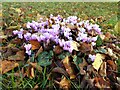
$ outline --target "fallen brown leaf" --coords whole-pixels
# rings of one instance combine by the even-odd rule
[[[10,56],[9,55],[8,60],[24,60],[25,56],[24,54],[26,53],[23,51],[19,51],[15,54],[17,55]]]
[[[56,47],[52,50],[56,53],[54,54],[59,54],[63,51],[59,45],[58,46],[54,46]]]
[[[100,67],[99,72],[100,75],[104,77],[106,76],[106,71],[107,67],[106,62],[103,62]]]
[[[33,79],[35,77],[34,72],[34,68],[32,66],[28,66],[26,72],[27,77],[30,77],[28,78]]]
[[[64,90],[69,90],[70,88],[70,81],[65,78],[67,77],[63,77],[63,79],[61,79],[61,81],[59,83],[60,88]]]
[[[88,65],[86,61],[85,60],[84,58],[83,61],[83,62],[79,64],[80,72],[80,74],[85,75],[86,73],[86,72],[83,68]]]
[[[29,63],[32,67],[37,69],[41,74],[42,71],[42,67],[40,66],[36,63],[29,62]]]
[[[110,66],[114,72],[115,71],[117,70],[117,66],[113,60],[107,60],[107,64],[110,65]]]
[[[53,69],[52,72],[59,73],[65,75],[67,78],[69,76],[67,72],[62,68],[58,67],[57,67]]]
[[[110,83],[107,81],[102,77],[95,77],[94,80],[95,86],[99,88],[110,88]]]
[[[90,52],[94,49],[93,48],[91,44],[88,44],[84,42],[85,43],[82,43],[79,50],[83,53]]]
[[[20,65],[16,62],[12,61],[2,60],[4,61],[0,61],[0,73],[2,74],[6,73],[11,70]]]
[[[35,56],[35,59],[43,50],[42,45],[37,52]]]
[[[40,47],[40,43],[36,40],[30,40],[30,44],[32,45],[32,50],[39,49]]]
[[[66,56],[66,57],[63,61],[63,65],[64,65],[66,70],[70,77],[70,79],[74,79],[76,77],[70,63],[70,60],[68,56]]]

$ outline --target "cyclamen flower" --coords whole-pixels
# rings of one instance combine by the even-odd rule
[[[96,41],[98,36],[94,37],[93,38],[92,36],[91,41],[94,42]]]
[[[31,34],[32,33],[26,33],[25,35],[24,33],[24,37],[26,40],[30,40]]]
[[[24,34],[20,33],[18,34],[18,38],[23,39],[23,35]]]
[[[19,31],[18,30],[14,30],[13,33],[14,35],[18,34]]]
[[[73,50],[73,49],[71,45],[71,41],[66,41],[64,44],[63,49],[69,51],[71,54]]]
[[[69,51],[71,54],[73,50],[73,47],[71,45],[71,41],[65,41],[64,39],[60,40],[62,39],[57,40],[59,41],[59,45],[62,47],[64,48],[62,49]]]
[[[27,44],[24,46],[26,50],[26,53],[29,55],[31,55],[31,51],[32,45],[31,44]]]
[[[16,30],[13,31],[13,33],[14,35],[18,35],[18,38],[23,39],[23,31],[24,31],[21,27],[20,31]]]
[[[69,40],[70,36],[71,35],[73,34],[69,31],[72,31],[68,28],[64,28],[63,32],[65,37],[67,37]]]
[[[96,57],[97,56],[89,54],[89,59],[90,57],[91,61],[94,61]]]
[[[80,32],[83,33],[85,32],[85,29],[83,28],[79,28]]]
[[[45,41],[45,36],[43,35],[38,36],[36,37],[39,42],[41,41]]]
[[[26,26],[27,28],[31,28],[32,24],[33,23],[27,22]]]
[[[94,46],[97,44],[94,42],[91,43],[93,47]]]
[[[87,34],[86,34],[79,32],[78,37],[76,39],[77,41],[81,41],[82,40],[84,42],[88,40]]]
[[[30,39],[33,40],[37,40],[38,35],[36,34],[32,34]]]
[[[58,41],[60,46],[63,47],[63,46],[65,42],[65,40],[63,39],[61,40],[60,38]]]
[[[73,23],[73,24],[77,23],[77,16],[69,16],[67,19],[69,23]]]

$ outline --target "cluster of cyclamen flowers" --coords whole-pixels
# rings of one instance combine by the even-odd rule
[[[55,45],[60,45],[65,50],[69,51],[71,54],[73,50],[72,42],[74,41],[81,42],[86,42],[91,43],[93,46],[97,43],[95,43],[99,34],[101,34],[101,28],[100,30],[99,25],[90,23],[88,20],[84,21],[79,21],[79,18],[76,16],[70,16],[66,19],[61,17],[60,15],[56,16],[53,16],[52,13],[48,19],[47,17],[45,22],[43,19],[44,18],[40,18],[39,22],[33,21],[30,23],[29,21],[27,24],[28,32],[24,34],[24,30],[22,29],[13,31],[13,34],[18,35],[18,38],[23,39],[27,40],[25,41],[33,40],[37,40],[39,42],[43,41],[41,42],[50,43],[48,42],[53,41],[57,44]],[[72,33],[71,27],[70,29],[67,25],[67,24],[76,25],[78,30],[76,30],[77,34],[77,36],[76,40],[73,40]],[[26,49],[26,53],[29,55],[31,55],[31,44],[27,44],[24,46]],[[91,36],[87,34],[92,31],[93,29],[96,34],[95,36]],[[93,56],[95,59],[95,56],[89,55],[89,58],[93,59]],[[33,32],[34,29],[34,34]]]

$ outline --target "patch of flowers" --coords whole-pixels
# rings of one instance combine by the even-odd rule
[[[99,26],[100,25],[90,23],[90,21],[88,20],[81,21],[79,20],[81,19],[76,16],[70,16],[67,18],[63,18],[63,17],[59,15],[57,16],[53,16],[51,13],[50,17],[46,18],[46,20],[43,20],[43,18],[39,18],[41,19],[37,22],[36,21],[28,22],[26,26],[28,30],[23,30],[22,28],[19,30],[15,30],[14,29],[13,34],[18,36],[18,38],[23,39],[25,39],[28,44],[25,45],[26,53],[29,55],[31,55],[31,47],[33,47],[29,43],[30,40],[36,40],[40,43],[47,45],[52,42],[54,42],[54,44],[53,46],[59,45],[64,50],[69,51],[71,53],[74,51],[72,50],[76,50],[74,45],[73,42],[78,43],[85,43],[83,42],[93,45],[91,46],[95,46],[98,35],[102,34],[101,30]],[[89,58],[92,60],[90,61],[94,61],[95,55],[91,55],[90,53]]]

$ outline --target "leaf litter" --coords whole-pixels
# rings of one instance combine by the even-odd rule
[[[82,88],[114,88],[118,88],[119,86],[119,77],[117,69],[117,65],[116,61],[120,58],[118,50],[120,50],[120,48],[110,42],[110,39],[117,39],[116,37],[109,33],[104,34],[100,32],[100,28],[95,24],[91,24],[87,21],[80,22],[75,16],[65,19],[59,15],[55,17],[52,15],[49,17],[44,17],[44,20],[40,20],[39,23],[34,21],[32,23],[28,22],[26,25],[27,29],[25,30],[28,32],[24,33],[23,34],[24,31],[18,29],[16,32],[17,34],[14,33],[15,30],[12,30],[13,33],[9,34],[9,38],[6,33],[5,39],[10,39],[11,42],[4,44],[5,43],[1,42],[3,44],[0,50],[1,51],[2,51],[3,60],[0,61],[1,65],[0,72],[1,70],[1,74],[9,73],[12,70],[19,66],[19,62],[24,62],[29,66],[24,67],[24,73],[21,68],[21,70],[24,75],[24,78],[28,77],[31,79],[35,78],[39,76],[34,72],[38,71],[40,75],[41,72],[42,74],[43,69],[47,67],[47,71],[46,72],[51,75],[50,80],[53,79],[56,86],[58,85],[59,88],[68,90],[72,87],[72,83],[71,80],[73,80],[73,82],[80,82]],[[54,31],[54,27],[57,31],[56,26],[59,27],[58,32]],[[20,13],[21,11],[20,9],[16,9],[16,12]],[[27,36],[28,37],[25,37],[25,33],[32,33]],[[38,15],[41,19],[43,18],[43,17],[44,16]],[[40,32],[38,36],[37,37],[35,33],[36,33]],[[12,27],[8,29],[13,29],[17,27]],[[9,43],[13,44],[14,48],[9,44]],[[18,73],[15,75],[19,77]],[[76,24],[80,24],[77,26],[76,28]],[[40,29],[42,31],[36,31]],[[50,22],[48,23],[44,21],[46,21]],[[92,27],[88,25],[93,25]],[[25,48],[25,45],[29,45],[27,46]],[[44,28],[43,32],[42,28]],[[63,31],[61,31],[62,29],[63,27]],[[36,86],[39,87],[39,85]]]

